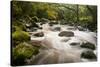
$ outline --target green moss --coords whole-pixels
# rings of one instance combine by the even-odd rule
[[[18,21],[12,21],[12,29],[15,28],[15,30],[21,30],[26,31],[26,28],[25,23]]]
[[[16,45],[22,42],[26,42],[30,40],[30,38],[29,33],[28,33],[24,31],[19,30],[15,31],[12,35],[13,43],[13,45]]]
[[[26,63],[25,60],[25,59],[29,59],[30,58],[34,55],[38,54],[39,52],[38,48],[34,47],[31,45],[24,42],[25,43],[21,43],[14,48],[13,49],[13,53],[12,51],[13,57],[13,65],[24,65]]]

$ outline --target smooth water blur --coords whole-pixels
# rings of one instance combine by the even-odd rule
[[[42,37],[37,37],[31,36],[31,40],[40,41],[41,41],[41,46],[45,47],[47,49],[41,49],[39,54],[35,57],[36,58],[32,60],[34,61],[38,61],[34,64],[41,64],[56,63],[65,63],[80,62],[89,61],[91,60],[81,58],[80,56],[82,52],[87,50],[89,49],[82,48],[79,46],[83,43],[88,42],[94,44],[96,46],[97,43],[95,42],[97,42],[96,37],[97,39],[96,34],[96,33],[88,31],[89,30],[83,31],[81,31],[77,28],[73,26],[63,25],[58,24],[58,25],[49,26],[49,24],[47,23],[45,24],[44,24],[40,27],[42,27],[42,30],[38,30],[35,32],[40,32],[40,31],[44,33],[44,36]],[[71,31],[75,34],[74,35],[73,37],[60,37],[58,34],[62,31]],[[53,29],[57,27],[60,27],[61,28],[60,31],[57,31]],[[78,44],[74,46],[70,45],[72,43],[76,43]],[[98,51],[96,50],[94,50],[95,55],[96,54],[97,54],[96,52]],[[33,32],[32,32],[33,34],[35,33]]]

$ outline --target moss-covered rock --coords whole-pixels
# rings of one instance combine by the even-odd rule
[[[82,58],[91,59],[96,59],[97,58],[95,54],[94,55],[93,51],[84,51],[81,55]]]
[[[18,30],[16,31],[12,34],[12,38],[13,46],[14,46],[22,42],[26,42],[30,40],[30,38],[29,33],[24,31]]]
[[[87,42],[88,43],[84,43],[79,47],[86,48],[94,50],[96,49],[95,45]]]
[[[32,45],[25,43],[21,43],[14,48],[13,49],[12,55],[13,61],[13,65],[25,65],[26,64],[25,60],[28,59],[29,59],[34,55],[38,54],[39,52],[38,48],[32,46]]]

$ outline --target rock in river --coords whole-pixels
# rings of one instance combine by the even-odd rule
[[[60,31],[62,29],[60,27],[56,27],[51,30],[53,31]]]
[[[90,49],[95,50],[95,48],[96,48],[94,44],[88,43],[84,43],[79,47],[86,48]]]
[[[39,32],[39,33],[34,34],[34,36],[39,37],[43,37],[44,35],[44,33],[43,32]]]
[[[58,35],[62,37],[64,36],[67,37],[73,37],[74,35],[75,34],[71,31],[63,31],[58,34]]]
[[[69,45],[74,46],[81,44],[80,43],[76,43],[74,42]]]
[[[96,59],[97,58],[95,54],[94,55],[93,51],[84,51],[81,55],[82,58],[89,59]]]

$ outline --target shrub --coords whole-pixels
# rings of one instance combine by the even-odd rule
[[[24,23],[19,21],[13,21],[12,24],[12,28],[13,30],[13,26],[14,26],[16,30],[19,29],[25,31],[26,31],[26,27]]]

